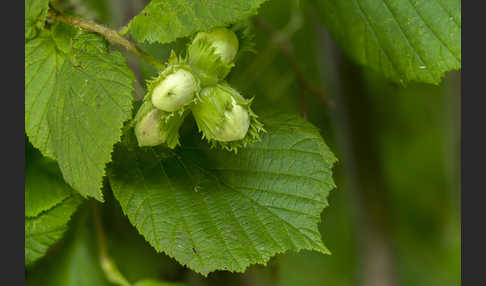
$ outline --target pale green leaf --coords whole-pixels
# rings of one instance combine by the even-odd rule
[[[45,20],[47,15],[49,0],[25,0],[25,38],[28,39],[35,37],[36,33],[35,25],[40,22],[40,27],[43,27],[43,23]]]
[[[35,217],[25,219],[25,262],[28,266],[46,254],[48,249],[62,237],[67,228],[67,224],[69,221],[71,216],[82,201],[82,199],[78,194],[73,194],[59,204]]]
[[[163,148],[139,148],[134,144],[120,145],[115,152],[109,179],[114,193],[131,222],[157,251],[166,253],[184,265],[204,275],[215,270],[243,271],[251,264],[258,263],[265,264],[273,255],[290,250],[297,251],[303,249],[316,250],[322,253],[329,253],[322,242],[318,227],[321,212],[327,205],[327,196],[335,186],[332,177],[332,168],[335,158],[314,126],[296,116],[281,114],[262,119],[268,132],[262,136],[262,141],[242,149],[237,155],[223,150],[208,150],[208,145],[197,138],[194,145],[187,140],[182,142],[182,147],[174,152]]]
[[[231,1],[217,0],[200,1],[184,0],[152,0],[129,24],[130,33],[138,42],[153,42],[166,43],[171,42],[181,37],[185,37],[199,31],[205,31],[215,27],[229,25],[245,19],[256,14],[257,10],[265,0],[235,0]]]
[[[314,1],[320,10],[324,22],[327,26],[335,40],[339,43],[342,49],[357,62],[382,73],[387,77],[395,81],[403,83],[415,81],[438,84],[446,71],[461,69],[461,0],[355,0],[349,1],[333,0]]]
[[[58,49],[55,42],[50,33],[44,31],[40,36],[28,42],[25,46],[25,129],[31,143],[42,152],[44,156],[55,158],[47,119],[48,105],[50,99],[54,92],[55,85],[58,78],[57,74],[61,67],[64,61],[65,54]]]
[[[55,151],[58,162],[64,178],[73,188],[84,196],[90,196],[102,201],[101,185],[105,170],[105,166],[111,159],[111,154],[114,144],[120,140],[122,124],[131,117],[133,85],[135,78],[132,72],[127,66],[125,58],[118,52],[109,52],[105,40],[94,34],[81,34],[72,39],[71,49],[60,71],[55,93],[49,102],[48,121],[52,137],[52,145]]]

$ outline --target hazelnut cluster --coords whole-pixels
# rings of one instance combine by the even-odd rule
[[[214,146],[218,145],[228,150],[236,152],[239,147],[243,147],[260,139],[259,132],[264,132],[263,125],[257,119],[257,115],[250,110],[251,100],[246,99],[224,80],[234,65],[239,46],[238,38],[234,32],[225,28],[217,28],[207,32],[199,32],[188,45],[185,58],[178,58],[173,52],[165,69],[155,78],[148,81],[148,92],[135,118],[135,133],[139,146],[153,146],[165,144],[170,148],[175,148],[179,143],[179,129],[187,115],[192,112],[202,137]]]

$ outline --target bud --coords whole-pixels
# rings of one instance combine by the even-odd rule
[[[234,32],[228,29],[224,28],[216,28],[208,32],[199,32],[194,39],[193,42],[196,42],[204,39],[205,40],[209,41],[214,49],[214,53],[218,55],[224,63],[229,64],[233,61],[237,53],[239,44],[238,39]]]
[[[203,85],[213,85],[226,77],[226,76],[234,65],[233,62],[238,51],[239,46],[238,39],[233,31],[225,28],[217,28],[207,32],[199,32],[188,47],[187,52],[188,62],[201,80]]]
[[[182,124],[185,117],[188,113],[188,111],[183,112],[182,114],[178,113],[168,113],[154,107],[150,101],[145,101],[139,110],[134,120],[135,122],[135,133],[139,147],[148,146],[155,146],[166,143],[169,148],[175,148],[179,143],[179,129]]]
[[[169,112],[173,112],[178,110],[192,102],[199,87],[198,80],[193,75],[188,67],[181,65],[171,65],[163,71],[159,76],[149,84],[150,97],[152,102],[155,107],[163,111]]]
[[[238,147],[245,146],[249,143],[255,142],[259,140],[258,132],[263,131],[263,125],[255,119],[258,117],[250,109],[251,100],[246,100],[235,90],[226,83],[222,83],[215,86],[206,87],[201,90],[200,99],[192,108],[193,114],[199,129],[203,134],[203,138],[205,138],[214,145],[217,144],[228,150],[232,150],[236,152]]]

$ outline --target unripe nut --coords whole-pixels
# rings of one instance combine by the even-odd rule
[[[237,104],[232,97],[232,106],[231,110],[225,110],[224,115],[225,120],[223,126],[214,139],[220,141],[226,142],[240,140],[244,138],[248,130],[250,124],[250,120],[249,116],[248,111],[241,106]]]
[[[153,90],[151,97],[153,105],[159,109],[168,112],[176,111],[193,100],[197,87],[196,79],[191,72],[184,69],[179,69],[170,74],[157,85]]]
[[[165,136],[162,134],[161,129],[162,119],[161,121],[162,111],[154,109],[148,113],[136,124],[135,129],[135,133],[139,146],[156,146],[163,143],[165,140]]]
[[[204,38],[210,41],[215,53],[220,56],[222,61],[227,64],[230,64],[234,59],[237,53],[239,46],[238,38],[234,32],[228,29],[224,28],[217,28],[207,32],[202,32],[198,33],[193,42],[195,42],[202,38]]]
[[[200,99],[192,108],[192,112],[199,129],[208,140],[213,140],[221,142],[225,142],[238,141],[244,139],[249,131],[251,123],[251,118],[249,108],[249,101],[245,100],[237,91],[227,84],[223,83],[215,86],[206,87],[201,90]]]

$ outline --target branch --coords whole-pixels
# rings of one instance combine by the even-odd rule
[[[69,25],[79,29],[83,29],[88,31],[97,33],[101,35],[105,38],[111,43],[120,45],[124,47],[129,51],[135,54],[143,59],[147,62],[154,66],[157,70],[163,70],[165,66],[155,58],[144,52],[136,46],[136,45],[125,38],[116,31],[99,24],[83,19],[60,13],[52,9],[48,10],[48,17],[59,22],[62,22]]]
[[[254,17],[254,23],[258,26],[271,37],[275,44],[282,52],[287,58],[296,76],[298,85],[304,90],[305,90],[311,94],[322,104],[328,108],[334,108],[335,106],[334,102],[329,99],[321,90],[314,87],[307,81],[306,77],[302,71],[298,62],[293,52],[292,44],[288,38],[285,34],[279,31],[269,23],[264,20],[260,17]]]

